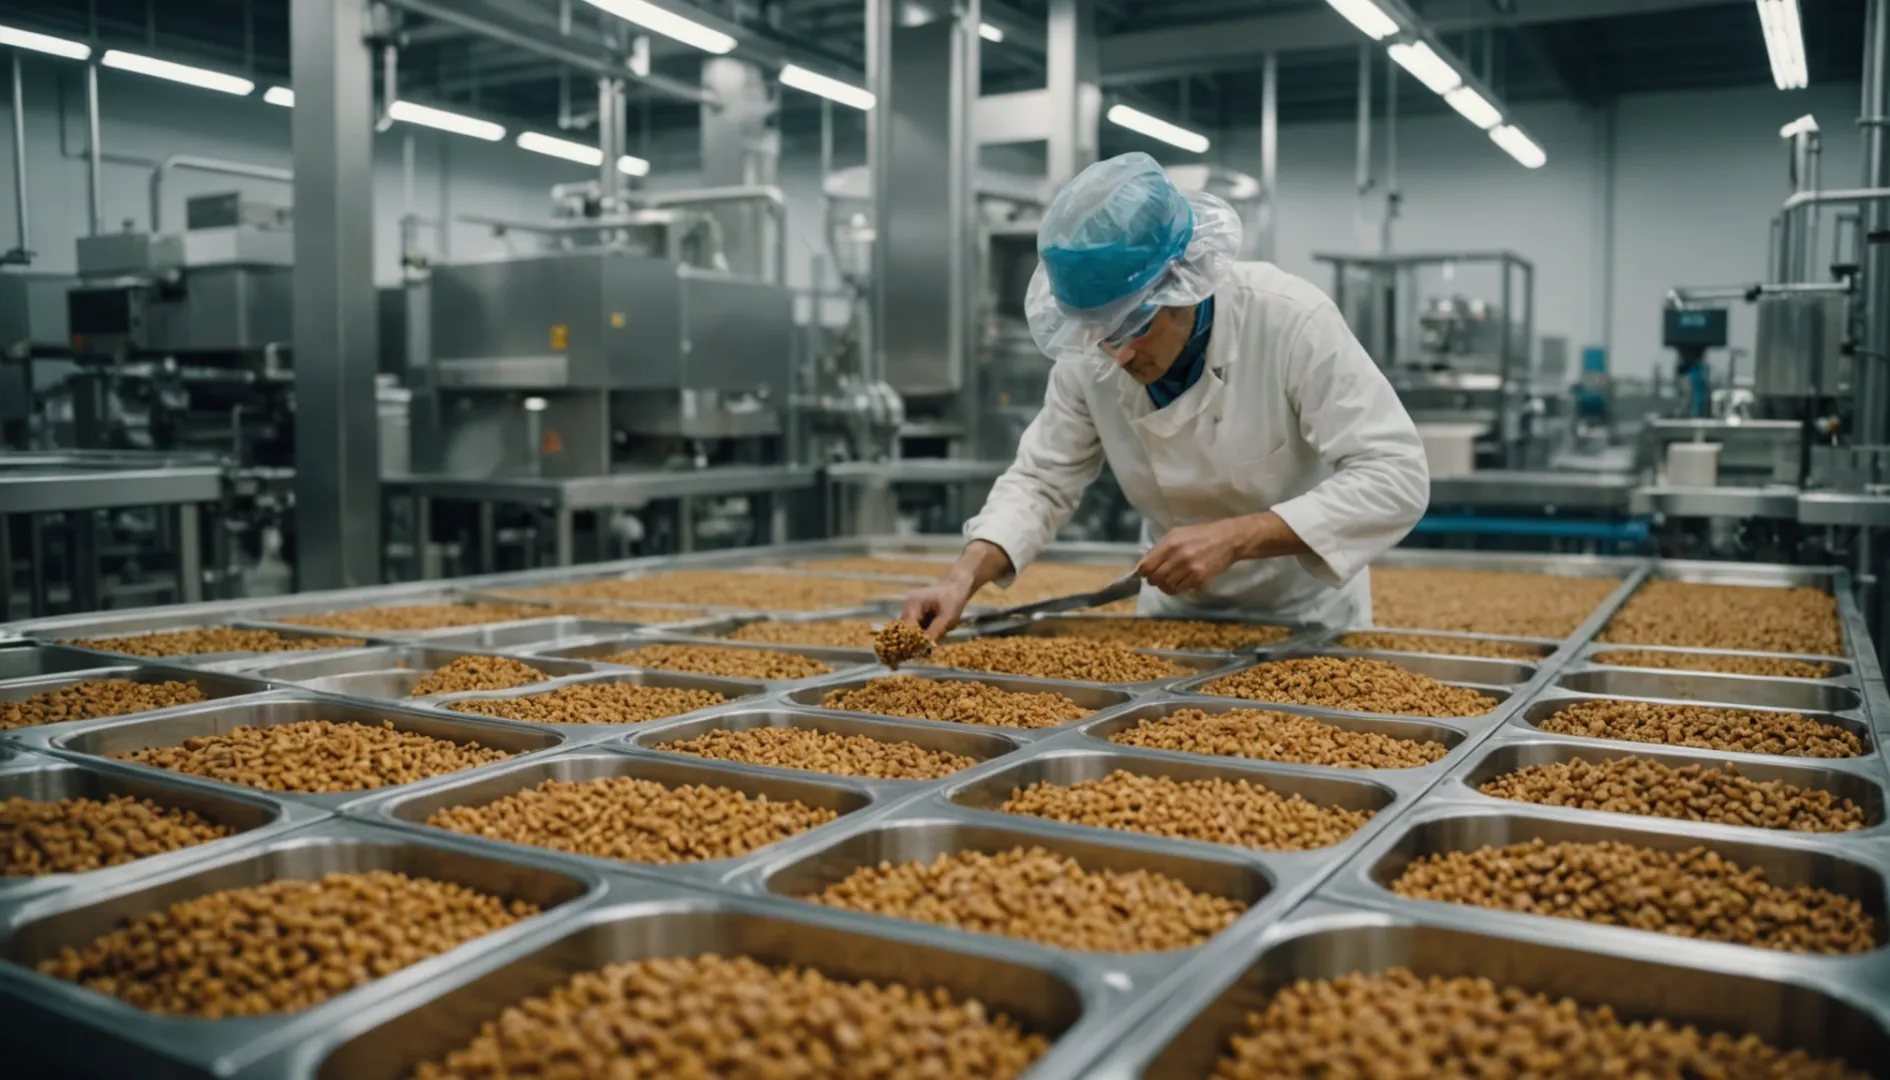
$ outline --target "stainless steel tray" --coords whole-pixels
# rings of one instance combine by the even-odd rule
[[[539,651],[626,632],[627,624],[565,615],[433,632],[423,636],[424,643],[433,647],[481,651],[514,653],[524,650]]]
[[[1536,680],[1541,670],[1535,666],[1507,661],[1493,661],[1422,654],[1382,653],[1347,650],[1294,650],[1262,651],[1256,660],[1172,684],[1169,688],[1174,694],[1203,696],[1243,702],[1249,707],[1268,707],[1291,704],[1213,694],[1205,688],[1214,681],[1271,662],[1320,656],[1349,657],[1384,660],[1450,685],[1473,690],[1494,699],[1496,703],[1487,713],[1447,718],[1399,717],[1405,719],[1441,719],[1452,725],[1480,729],[1491,725],[1511,710],[1505,706],[1518,699],[1519,687]],[[1329,713],[1361,717],[1398,715],[1326,708]]]
[[[8,1001],[9,1045],[76,1072],[141,1076],[224,1075],[279,1046],[329,1030],[337,1022],[374,1003],[421,990],[459,965],[558,921],[602,895],[602,880],[572,868],[552,866],[528,856],[496,858],[455,842],[415,836],[343,819],[330,819],[272,839],[102,890],[67,890],[34,898],[8,909],[0,926],[0,992]],[[114,929],[127,919],[211,892],[326,874],[379,869],[459,883],[493,894],[537,903],[545,913],[428,959],[301,1012],[210,1021],[157,1015],[34,970],[38,962]]]
[[[600,742],[643,727],[727,707],[739,703],[750,703],[767,691],[767,685],[759,682],[685,673],[642,669],[599,667],[594,674],[570,676],[508,690],[476,691],[440,696],[417,702],[423,707],[455,717],[484,717],[480,714],[463,712],[451,708],[455,703],[478,700],[498,700],[529,697],[582,683],[626,683],[644,686],[704,690],[723,694],[725,703],[654,720],[614,724],[557,723],[503,719],[496,722],[556,731],[572,744]],[[519,654],[519,658],[529,663],[537,659],[535,655]]]
[[[642,755],[611,748],[591,748],[487,770],[462,779],[447,779],[357,805],[352,812],[375,822],[431,835],[449,835],[498,855],[520,848],[541,852],[601,872],[637,872],[706,884],[720,879],[733,868],[766,856],[767,851],[804,847],[813,837],[874,804],[874,790],[868,783],[847,778],[763,770],[732,763],[703,761],[675,755]],[[735,859],[670,864],[638,863],[577,854],[458,833],[426,824],[431,815],[446,808],[483,806],[551,780],[574,782],[622,776],[654,781],[669,787],[707,784],[777,801],[791,800],[836,811],[840,818]]]
[[[1510,636],[1470,632],[1414,629],[1398,627],[1353,627],[1321,631],[1303,644],[1318,651],[1349,650],[1340,640],[1353,633],[1375,633],[1413,638],[1445,638],[1471,642],[1491,642],[1519,646],[1534,654],[1535,659],[1528,661],[1510,661],[1505,658],[1470,657],[1474,659],[1497,659],[1512,662],[1540,663],[1564,648],[1564,639]],[[1439,652],[1421,649],[1382,649],[1370,650],[1382,658],[1413,656],[1461,657],[1466,654]]]
[[[1868,720],[1856,713],[1803,712],[1798,710],[1723,702],[1701,702],[1675,698],[1629,698],[1624,695],[1579,694],[1565,691],[1542,694],[1515,714],[1512,724],[1540,734],[1618,748],[1631,746],[1678,747],[1674,744],[1634,742],[1543,731],[1540,724],[1560,711],[1582,701],[1621,700],[1673,705],[1687,705],[1765,713],[1797,713],[1808,719],[1850,731],[1858,737],[1863,748],[1859,760],[1875,759],[1877,752],[1876,741]],[[1830,761],[1843,759],[1801,757],[1792,755],[1769,755],[1735,751],[1713,750],[1729,760],[1765,759],[1776,760]]]
[[[1113,711],[1102,719],[1082,722],[1079,729],[1089,738],[1141,753],[1192,760],[1239,761],[1332,771],[1347,775],[1377,776],[1383,772],[1410,773],[1442,772],[1454,758],[1456,752],[1474,743],[1465,726],[1445,721],[1352,713],[1306,706],[1258,702],[1219,696],[1194,697],[1169,694],[1143,700],[1128,708]],[[1349,731],[1377,733],[1394,738],[1441,744],[1450,749],[1444,758],[1425,766],[1398,770],[1360,770],[1231,756],[1206,755],[1113,743],[1112,737],[1144,723],[1187,710],[1198,710],[1211,714],[1238,711],[1264,711],[1306,716]]]
[[[81,639],[105,639],[140,636],[160,632],[222,627],[271,630],[287,639],[345,638],[372,644],[384,639],[386,635],[323,630],[237,618],[226,612],[208,611],[192,616],[161,608],[119,616],[94,614],[88,618],[67,617],[59,620],[22,624],[20,628],[31,640],[95,655],[103,665],[129,663],[168,663],[193,667],[261,656],[274,657],[276,653],[231,652],[150,657],[65,645],[69,641]]]
[[[642,750],[675,755],[691,761],[718,761],[667,749],[670,744],[697,738],[713,731],[745,731],[765,727],[791,727],[846,736],[860,736],[888,742],[907,742],[929,750],[953,753],[982,762],[1013,753],[1024,743],[1001,733],[1006,729],[937,724],[921,721],[870,718],[865,714],[802,711],[797,709],[746,707],[739,711],[718,713],[675,721],[652,721],[627,739],[629,745]],[[773,768],[754,763],[754,768]]]
[[[1808,713],[1837,713],[1858,711],[1864,703],[1859,689],[1830,682],[1751,676],[1639,669],[1604,666],[1563,672],[1553,684],[1561,690],[1600,697],[1658,699],[1695,703],[1784,709]]]
[[[1854,666],[1848,659],[1810,654],[1770,653],[1700,647],[1621,644],[1595,642],[1584,646],[1568,670],[1589,670],[1615,672],[1641,672],[1714,675],[1725,677],[1727,673],[1685,669],[1647,668],[1606,662],[1603,657],[1610,653],[1640,652],[1682,655],[1702,654],[1711,656],[1744,657],[1766,660],[1797,660],[1830,665],[1831,673],[1822,680],[1802,680],[1789,676],[1763,676],[1769,678],[1778,678],[1850,686],[1856,686],[1859,680]],[[1730,677],[1758,677],[1734,675]]]
[[[319,720],[377,725],[389,721],[396,729],[502,750],[519,757],[558,747],[566,740],[562,734],[539,725],[469,716],[447,716],[439,713],[304,694],[280,693],[245,703],[222,704],[213,702],[140,717],[103,719],[60,726],[58,733],[28,728],[18,741],[66,757],[90,761],[147,747],[179,745],[193,736],[225,733],[239,726],[265,726]],[[372,791],[317,794],[274,792],[273,798],[334,810],[371,795]],[[154,777],[175,778],[183,774],[130,762],[118,762],[124,768]],[[253,791],[258,790],[201,778],[191,778],[224,791]]]
[[[804,683],[812,679],[821,679],[877,663],[872,651],[812,646],[796,646],[700,639],[687,636],[646,631],[639,634],[607,637],[533,653],[533,655],[589,662],[593,665],[615,668],[632,666],[610,661],[608,657],[643,646],[655,644],[672,644],[745,651],[768,651],[793,655],[821,662],[831,668],[829,672],[804,679],[780,680],[752,680],[779,684]]]
[[[1080,707],[1091,710],[1091,715],[1052,728],[1028,729],[963,724],[955,722],[896,717],[851,710],[829,709],[821,704],[826,695],[838,691],[858,689],[877,679],[891,677],[892,673],[884,671],[865,676],[851,676],[786,691],[784,699],[794,704],[839,715],[894,719],[953,730],[970,728],[1000,732],[1017,739],[1034,740],[1096,718],[1097,714],[1135,701],[1135,695],[1120,687],[933,668],[901,668],[900,674],[911,674],[938,681],[977,682],[1010,692],[1051,693],[1063,695]]]
[[[476,653],[411,643],[328,653],[316,657],[251,667],[247,672],[251,677],[294,685],[306,691],[331,693],[348,697],[407,702],[428,700],[410,697],[411,691],[436,669]],[[530,664],[553,679],[597,671],[595,664],[551,659],[533,659]]]
[[[33,802],[53,802],[73,798],[104,799],[123,796],[147,800],[161,807],[193,811],[207,821],[236,830],[235,835],[93,871],[57,873],[33,877],[0,877],[0,910],[37,894],[71,889],[90,894],[163,872],[168,868],[215,856],[235,848],[253,845],[328,816],[326,811],[273,797],[264,792],[232,791],[221,786],[158,778],[107,763],[90,764],[45,757],[15,759],[0,767],[0,802],[18,797]]]
[[[125,658],[104,656],[92,651],[56,645],[44,645],[21,640],[0,644],[0,683],[57,675],[74,674],[122,664]]]
[[[195,683],[208,702],[225,701],[272,690],[269,684],[229,674],[154,663],[127,664],[121,661],[118,666],[90,669],[78,674],[70,673],[0,683],[0,703],[23,701],[34,696],[89,681],[109,679],[123,679],[142,684],[174,681]],[[72,729],[88,720],[74,720],[0,731],[0,740],[11,738],[24,739],[29,731],[47,735]],[[175,709],[196,707],[204,703],[188,703],[159,709],[120,714],[121,717],[146,716]]]

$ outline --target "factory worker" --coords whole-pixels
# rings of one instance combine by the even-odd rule
[[[1391,387],[1325,295],[1313,285],[1266,262],[1236,263],[1242,225],[1230,206],[1207,193],[1179,191],[1152,157],[1136,152],[1091,165],[1061,190],[1046,213],[1038,235],[1040,264],[1029,286],[1025,308],[1036,344],[1054,361],[1042,409],[1023,434],[1015,461],[996,482],[981,512],[965,524],[965,553],[939,582],[908,597],[903,614],[936,639],[956,622],[973,593],[1026,567],[1066,523],[1105,462],[1144,521],[1139,612],[1152,615],[1206,610],[1336,625],[1369,625],[1371,600],[1365,566],[1405,536],[1427,507],[1429,478],[1420,436]]]

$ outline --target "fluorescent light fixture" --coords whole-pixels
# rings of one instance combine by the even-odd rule
[[[256,85],[248,79],[114,49],[106,51],[101,59],[103,66],[137,73],[235,95],[249,95]]]
[[[1502,112],[1488,101],[1476,90],[1468,86],[1461,86],[1443,95],[1444,99],[1454,110],[1480,128],[1488,130],[1502,123]]]
[[[469,136],[487,141],[496,141],[504,137],[505,128],[499,124],[403,100],[395,102],[389,109],[389,115],[396,120]]]
[[[734,37],[684,17],[646,0],[586,0],[593,6],[651,31],[714,54],[725,54],[733,51],[738,43]]]
[[[1452,65],[1440,56],[1426,42],[1418,41],[1391,45],[1387,51],[1392,59],[1431,90],[1441,95],[1448,93],[1462,84],[1462,79]]]
[[[1376,41],[1398,33],[1400,28],[1373,0],[1326,0],[1332,7],[1358,29]]]
[[[269,104],[287,107],[293,107],[295,103],[295,95],[292,88],[280,86],[273,86],[264,93],[263,100]]]
[[[70,59],[81,60],[89,58],[91,51],[90,46],[82,43],[6,26],[0,26],[0,45],[46,53]]]
[[[1000,28],[987,22],[981,22],[978,29],[980,37],[990,42],[997,43],[1004,41],[1005,37],[1004,31]]]
[[[617,166],[619,171],[626,175],[640,177],[648,175],[651,169],[651,163],[644,159],[630,155],[623,155],[618,160]]]
[[[1783,126],[1780,130],[1780,138],[1791,138],[1802,133],[1816,133],[1821,130],[1813,115],[1807,114]]]
[[[1779,90],[1803,89],[1809,84],[1798,0],[1757,0],[1766,45],[1775,83]]]
[[[599,166],[603,160],[601,148],[577,142],[553,137],[529,131],[518,134],[516,144],[519,148],[593,167]]]
[[[1526,168],[1534,169],[1539,168],[1546,163],[1546,153],[1520,129],[1510,125],[1501,125],[1490,131],[1490,138],[1500,147]]]
[[[788,64],[780,71],[780,81],[784,85],[818,95],[863,111],[874,108],[876,98],[871,92],[792,64]]]
[[[1196,154],[1207,153],[1211,141],[1205,136],[1122,104],[1115,104],[1108,110],[1106,117],[1109,121],[1120,126]]]

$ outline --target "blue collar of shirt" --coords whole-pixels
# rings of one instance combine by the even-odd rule
[[[1165,407],[1183,394],[1198,381],[1205,367],[1205,357],[1213,321],[1213,299],[1211,295],[1197,305],[1196,318],[1191,336],[1167,372],[1145,388],[1157,409]]]

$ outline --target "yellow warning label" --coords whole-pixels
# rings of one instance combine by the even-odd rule
[[[627,324],[627,320],[625,314],[621,312],[612,312],[610,316],[610,324],[613,329],[623,329]]]
[[[555,429],[546,431],[541,442],[540,453],[547,456],[561,454],[564,450],[564,445],[561,438]]]
[[[568,348],[569,334],[569,326],[562,324],[553,324],[550,329],[550,347],[557,351],[563,351]]]

